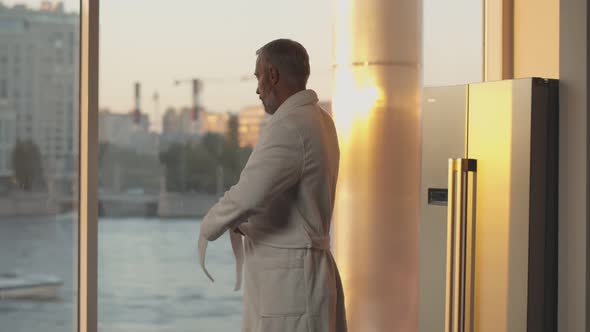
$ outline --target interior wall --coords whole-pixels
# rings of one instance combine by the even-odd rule
[[[513,47],[514,55],[514,78],[532,77],[555,78],[559,78],[559,0],[514,0],[514,18],[513,22],[514,32],[514,43]]]
[[[560,0],[560,42],[559,65],[560,91],[559,194],[559,223],[558,330],[565,332],[580,332],[587,331],[586,313],[587,309],[588,276],[587,272],[588,244],[588,210],[587,206],[588,198],[588,82],[588,9],[586,0]]]

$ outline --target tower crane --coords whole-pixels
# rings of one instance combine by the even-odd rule
[[[255,77],[248,75],[245,75],[237,77],[226,77],[192,78],[178,79],[174,80],[174,85],[177,86],[183,84],[191,84],[191,93],[192,119],[193,123],[199,120],[199,112],[200,108],[199,103],[199,94],[204,84],[203,82],[212,83],[232,83],[238,81],[242,82],[251,80]]]

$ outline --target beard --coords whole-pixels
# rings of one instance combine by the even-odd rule
[[[278,105],[276,96],[274,92],[275,91],[270,91],[268,95],[265,99],[261,98],[260,98],[266,113],[271,115],[275,113],[278,108],[279,105]]]

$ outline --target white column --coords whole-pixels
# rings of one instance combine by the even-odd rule
[[[335,66],[333,111],[339,135],[341,151],[340,173],[334,218],[335,228],[335,251],[344,284],[349,328],[350,332],[416,331],[418,319],[418,247],[420,155],[421,46],[422,9],[420,0],[340,0],[337,4],[335,35]]]

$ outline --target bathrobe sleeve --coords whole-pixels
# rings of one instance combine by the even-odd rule
[[[238,183],[230,188],[219,201],[208,212],[201,223],[199,241],[199,256],[201,265],[204,269],[204,260],[207,241],[214,241],[229,229],[234,229],[241,223],[247,221],[248,217],[263,211],[270,200],[291,187],[299,181],[303,168],[303,142],[296,129],[278,122],[269,125],[265,130],[256,148],[253,152],[240,176]],[[211,278],[205,269],[206,274]]]

